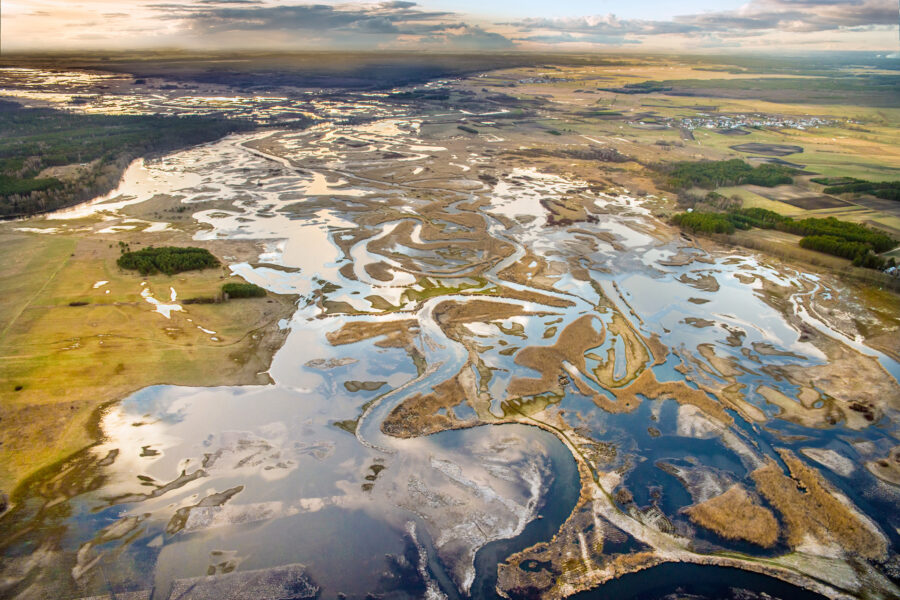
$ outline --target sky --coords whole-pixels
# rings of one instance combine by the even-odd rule
[[[0,51],[69,50],[113,50],[167,48],[234,50],[253,49],[302,50],[419,50],[442,51],[471,50],[598,51],[620,50],[690,52],[863,50],[896,53],[898,49],[898,0],[391,0],[371,2],[280,0],[2,0],[0,7]]]

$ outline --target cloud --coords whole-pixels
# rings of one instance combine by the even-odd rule
[[[413,45],[431,50],[443,49],[462,50],[496,50],[513,48],[515,44],[508,38],[498,33],[486,30],[479,26],[462,23],[448,25],[440,30],[436,30],[425,36],[421,36],[409,41],[406,45]]]
[[[192,4],[163,3],[150,5],[161,18],[176,23],[195,41],[234,38],[247,45],[262,45],[276,43],[283,45],[299,45],[369,47],[410,46],[413,42],[430,47],[473,49],[512,48],[512,42],[503,35],[463,21],[459,14],[445,11],[423,10],[416,2],[395,0],[372,3],[312,4],[269,4],[254,0],[200,0]]]
[[[448,10],[431,9],[427,3],[408,0],[136,0],[35,0],[4,5],[3,48],[42,48],[51,39],[60,47],[92,48],[75,40],[95,34],[105,38],[110,48],[148,47],[314,49],[362,49],[417,48],[454,50],[559,48],[604,46],[609,47],[644,44],[648,47],[684,50],[695,48],[744,46],[760,49],[813,43],[833,49],[876,49],[891,52],[896,48],[897,0],[741,0],[747,3],[734,10],[713,10],[661,20],[652,17],[621,19],[612,14],[565,18],[535,18],[504,22],[491,22]],[[716,0],[706,0],[710,7],[716,7]],[[484,3],[484,11],[492,10],[490,3]],[[452,0],[444,0],[443,6],[452,6]]]
[[[896,25],[898,17],[897,6],[895,0],[755,0],[739,10],[677,17],[676,22],[691,24],[705,31],[738,33],[742,31],[765,29],[793,32],[805,32],[828,31],[845,28]]]
[[[335,6],[322,4],[264,5],[257,4],[248,6],[243,2],[215,2],[211,0],[201,5],[160,4],[152,6],[163,13],[164,18],[184,20],[193,32],[200,35],[224,32],[253,31],[313,31],[324,33],[339,31],[380,34],[408,34],[425,33],[443,27],[438,21],[450,17],[453,13],[419,10],[413,2],[395,1],[372,4],[340,4]]]
[[[549,43],[568,35],[587,41],[593,39],[602,44],[617,44],[623,39],[643,40],[662,35],[719,36],[715,40],[758,36],[764,32],[782,32],[805,33],[897,26],[898,15],[896,0],[752,0],[738,10],[710,12],[679,16],[669,21],[642,20],[638,19],[619,20],[613,14],[557,19],[528,19],[506,24],[515,27],[520,35],[514,38],[518,41],[545,41]]]

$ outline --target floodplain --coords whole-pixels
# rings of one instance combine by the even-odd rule
[[[3,449],[19,458],[4,464],[2,485],[13,493],[1,521],[2,594],[11,598],[86,597],[127,592],[166,599],[199,582],[253,581],[266,569],[292,579],[300,597],[564,598],[669,563],[740,569],[829,598],[898,596],[898,411],[900,407],[900,304],[882,276],[813,250],[786,260],[776,248],[796,248],[796,236],[758,229],[713,238],[689,235],[667,221],[682,201],[660,175],[660,163],[741,158],[759,165],[776,150],[802,170],[789,184],[722,186],[717,193],[790,216],[835,215],[898,236],[900,209],[864,195],[825,195],[815,175],[900,180],[900,154],[891,141],[900,113],[874,94],[872,106],[839,104],[845,88],[818,88],[815,103],[773,93],[755,101],[733,91],[759,74],[715,70],[688,60],[631,57],[609,64],[573,58],[555,64],[482,69],[391,89],[293,95],[281,88],[265,92],[279,100],[254,104],[266,126],[131,164],[115,191],[88,203],[0,226],[1,255],[2,313]],[[209,90],[169,89],[154,95],[129,83],[120,93],[72,103],[64,90],[21,93],[29,101],[65,109],[194,110]],[[218,269],[143,277],[115,266],[122,246],[203,246],[223,263]],[[228,280],[264,287],[267,297],[192,304],[182,300],[212,296]],[[704,97],[673,96],[664,81],[704,81]],[[52,443],[35,448],[16,438],[19,427],[38,427]],[[277,116],[303,109],[309,127],[278,128]],[[241,107],[255,102],[232,88],[220,103]],[[14,72],[0,87],[13,98],[18,90]]]

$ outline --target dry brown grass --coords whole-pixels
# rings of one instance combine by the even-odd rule
[[[388,282],[393,280],[393,274],[389,265],[383,262],[378,262],[374,263],[365,264],[365,272],[373,278],[379,281],[384,281]]]
[[[472,322],[482,322],[487,323],[491,321],[527,314],[519,305],[475,299],[465,302],[449,301],[443,302],[434,308],[434,315],[436,320],[442,327],[446,328]]]
[[[435,433],[449,429],[471,426],[475,422],[458,420],[452,409],[466,400],[465,392],[458,375],[435,386],[432,393],[425,395],[417,394],[406,399],[392,410],[382,423],[381,428],[384,433],[401,438],[410,438]],[[443,408],[446,414],[438,414]]]
[[[780,449],[779,454],[789,468],[791,476],[785,475],[773,460],[751,473],[759,491],[781,514],[787,530],[787,541],[793,547],[801,546],[809,535],[823,541],[834,540],[844,549],[870,559],[882,559],[887,553],[887,543],[883,536],[856,511],[835,496],[835,492],[818,471],[806,465],[788,450]]]
[[[645,341],[650,350],[653,357],[653,365],[656,366],[664,364],[669,352],[669,348],[661,342],[659,335],[657,333],[653,333],[649,338],[645,338]]]
[[[498,292],[502,297],[536,303],[548,306],[563,308],[574,306],[574,302],[546,295],[536,292],[528,290],[517,290],[502,286],[498,288]]]
[[[557,394],[561,393],[558,376],[565,372],[562,362],[567,361],[583,373],[586,369],[584,354],[587,350],[601,344],[604,338],[604,331],[597,332],[593,326],[593,316],[585,315],[569,324],[560,334],[556,344],[547,347],[531,346],[525,348],[516,355],[515,363],[542,373],[540,378],[516,378],[511,381],[507,390],[508,396],[530,396],[551,392]]]
[[[900,446],[895,446],[885,458],[871,461],[866,464],[867,468],[876,476],[885,481],[894,485],[900,485]]]
[[[594,372],[599,382],[607,388],[620,387],[633,380],[646,365],[650,358],[649,354],[641,338],[632,328],[624,317],[616,313],[608,326],[609,334],[619,336],[622,340],[625,351],[626,373],[621,379],[614,379],[616,359],[614,347],[609,348],[606,361],[600,363]]]
[[[366,321],[353,321],[345,323],[340,329],[326,333],[326,338],[332,345],[336,346],[354,343],[375,337],[384,336],[383,340],[376,342],[379,347],[405,347],[412,344],[412,340],[418,329],[418,322],[414,319],[406,319],[402,320],[370,322]]]
[[[685,510],[691,521],[727,539],[747,541],[768,548],[775,544],[779,535],[778,523],[771,511],[757,503],[740,484],[736,484],[722,494]]]
[[[719,289],[719,283],[713,275],[705,274],[699,274],[695,277],[691,277],[689,274],[685,273],[678,278],[681,282],[702,291],[713,292],[717,292]]]
[[[713,417],[726,424],[731,424],[734,420],[726,411],[724,407],[705,392],[688,386],[684,381],[664,382],[659,382],[652,370],[646,370],[635,381],[625,388],[619,388],[611,390],[617,400],[613,402],[602,396],[596,395],[593,400],[602,408],[613,413],[630,412],[639,406],[641,402],[640,396],[652,399],[669,397],[681,404],[690,404],[698,407],[706,414]]]
[[[552,263],[542,256],[527,252],[522,258],[499,273],[502,279],[539,289],[553,290],[553,286],[560,273],[554,273]]]

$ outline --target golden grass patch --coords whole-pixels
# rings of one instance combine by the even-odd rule
[[[507,390],[507,394],[514,397],[529,396],[547,393],[561,394],[558,376],[566,372],[562,363],[567,362],[573,365],[582,373],[586,371],[584,353],[589,349],[600,345],[604,338],[604,332],[596,330],[593,325],[594,316],[585,315],[569,324],[560,334],[556,343],[551,346],[529,346],[520,351],[515,358],[516,364],[535,370],[541,374],[541,378],[516,378],[511,381]]]
[[[687,508],[685,512],[693,522],[727,539],[747,541],[767,548],[773,546],[777,540],[779,531],[777,521],[771,511],[757,503],[740,484],[735,484],[724,493],[699,504]]]
[[[837,493],[818,471],[806,465],[788,450],[780,449],[779,454],[790,470],[790,476],[784,474],[773,460],[750,474],[760,492],[781,514],[787,530],[787,541],[793,547],[802,546],[810,535],[823,542],[834,541],[846,550],[871,559],[882,559],[887,553],[887,542],[877,528],[856,510],[848,499],[838,499]]]

